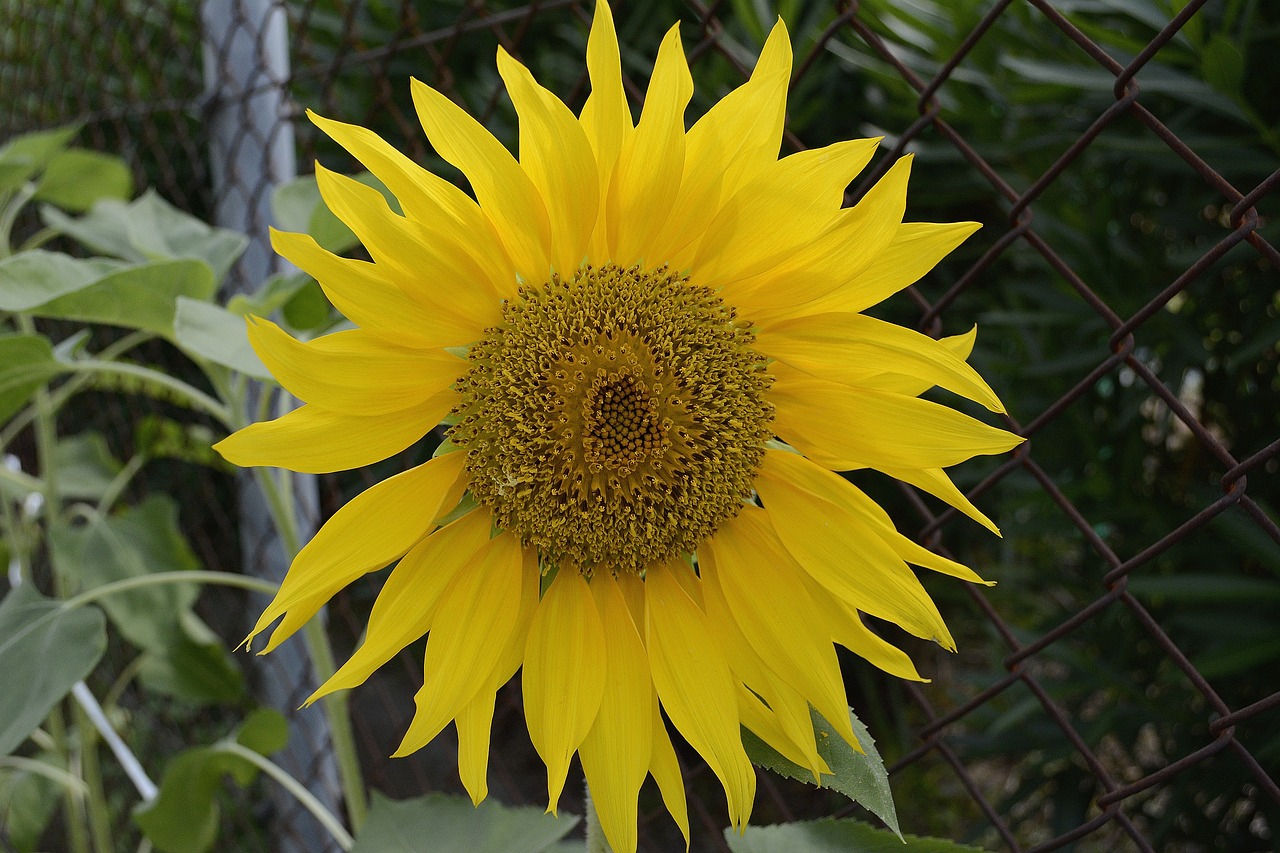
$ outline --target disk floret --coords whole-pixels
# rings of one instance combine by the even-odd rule
[[[491,509],[496,523],[537,547],[547,563],[591,573],[598,568],[641,573],[648,565],[693,550],[749,499],[774,412],[764,397],[770,381],[764,358],[753,350],[751,329],[713,292],[665,269],[583,266],[570,280],[555,275],[544,285],[522,288],[518,299],[505,305],[503,321],[468,351],[469,370],[456,386],[461,398],[449,436],[465,452],[472,498]]]

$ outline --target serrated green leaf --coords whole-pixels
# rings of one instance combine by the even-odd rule
[[[864,752],[855,751],[815,709],[811,710],[818,752],[832,771],[831,775],[822,774],[822,786],[839,792],[871,811],[896,833],[900,832],[886,770],[867,729],[850,709],[850,716],[853,729]],[[744,747],[752,762],[785,776],[812,784],[813,772],[788,760],[746,728],[742,730]]]
[[[748,826],[744,834],[739,835],[731,828],[725,829],[725,838],[733,853],[980,853],[979,849],[954,843],[948,840],[907,835],[902,837],[855,820],[825,820],[791,823],[765,827]]]
[[[393,801],[374,791],[370,813],[350,853],[417,853],[422,850],[424,839],[430,839],[432,853],[543,853],[574,829],[580,820],[575,816],[564,814],[558,819],[536,808],[526,807],[515,808],[503,806],[490,798],[475,808],[467,799],[435,793],[409,800]]]
[[[57,155],[49,162],[37,188],[33,199],[53,204],[65,210],[79,212],[88,210],[100,199],[108,198],[126,200],[133,194],[133,177],[123,160],[118,157],[80,148],[70,148]]]
[[[174,325],[175,340],[180,347],[192,354],[258,379],[270,380],[272,376],[253,350],[248,339],[244,317],[230,312],[214,304],[179,297]]]
[[[54,357],[52,344],[42,335],[0,334],[0,424],[4,423],[25,405],[35,391],[51,378],[66,369]]]
[[[44,598],[27,582],[10,591],[0,604],[0,672],[4,673],[5,689],[0,690],[0,755],[9,755],[41,724],[55,704],[68,694],[74,684],[88,675],[101,658],[106,646],[105,620],[101,611],[90,606],[68,610],[58,601]]]
[[[150,331],[169,338],[173,337],[176,300],[183,297],[200,300],[210,299],[216,288],[214,273],[206,262],[194,259],[151,261],[117,269],[85,287],[30,310],[33,315],[89,323],[100,323]]]

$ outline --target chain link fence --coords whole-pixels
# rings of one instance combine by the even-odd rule
[[[991,589],[929,583],[962,649],[952,657],[877,625],[911,652],[931,684],[899,684],[844,660],[850,698],[888,758],[904,829],[1006,850],[1273,850],[1280,821],[1280,620],[1280,494],[1280,292],[1276,218],[1280,197],[1280,110],[1275,101],[1280,20],[1274,7],[1221,0],[989,0],[837,3],[782,2],[796,51],[786,151],[858,136],[886,135],[882,155],[848,195],[851,202],[903,153],[917,154],[908,219],[982,221],[984,228],[944,264],[878,312],[937,336],[981,326],[975,362],[1009,406],[1011,427],[1031,439],[1008,458],[965,466],[960,487],[1003,527],[1001,541],[905,486],[857,478],[890,509],[902,530],[1000,582]],[[588,91],[582,60],[591,4],[561,0],[525,4],[480,0],[93,0],[2,0],[0,10],[0,137],[71,121],[83,122],[82,144],[124,154],[144,184],[190,212],[214,220],[234,201],[256,246],[238,268],[241,286],[279,266],[263,247],[272,186],[289,175],[249,167],[244,151],[283,151],[306,174],[317,157],[338,171],[360,168],[305,121],[304,109],[373,128],[432,170],[456,175],[426,147],[408,97],[411,74],[450,94],[510,145],[517,129],[492,61],[500,43],[576,109]],[[637,108],[659,37],[679,17],[697,87],[694,116],[744,78],[777,9],[749,0],[621,0],[615,5],[627,88]],[[409,759],[387,759],[410,719],[422,648],[410,649],[351,695],[363,765],[372,786],[395,798],[460,787],[449,734]],[[241,555],[229,476],[182,468],[155,470],[141,487],[183,493],[183,521],[207,567],[254,570],[269,543],[250,541]],[[491,794],[508,803],[544,804],[543,775],[524,728],[517,683],[499,695],[491,763]],[[223,812],[230,849],[315,849],[306,814],[256,788]],[[763,773],[754,823],[844,815],[840,797]],[[683,750],[696,849],[723,850],[724,805],[712,773]],[[276,655],[244,661],[286,710],[296,708],[314,686],[302,662]],[[183,708],[138,707],[151,720],[139,752],[154,761],[191,739]],[[356,645],[375,585],[359,584],[338,598],[328,616],[339,655]],[[148,403],[130,398],[91,405],[76,414],[123,442]],[[680,837],[648,787],[641,798],[641,849],[677,850]],[[210,590],[201,601],[210,622],[238,640],[247,604],[233,593]],[[316,522],[376,478],[358,473],[321,478]],[[320,740],[294,769],[336,799]],[[238,122],[215,160],[210,135],[222,119]],[[284,29],[287,57],[274,52],[263,10]],[[220,735],[224,718],[205,708],[196,726]],[[157,348],[151,356],[177,370],[176,354]]]

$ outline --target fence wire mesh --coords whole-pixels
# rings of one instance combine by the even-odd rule
[[[985,227],[953,257],[878,312],[937,336],[982,326],[974,361],[1009,405],[1009,426],[1031,439],[1008,458],[961,469],[961,488],[1003,527],[998,543],[910,488],[857,477],[918,540],[1000,582],[993,589],[929,583],[962,648],[950,657],[876,624],[910,650],[931,684],[890,683],[856,660],[843,661],[851,699],[888,757],[904,829],[1009,850],[1272,850],[1280,815],[1279,631],[1280,545],[1275,484],[1280,462],[1280,291],[1276,225],[1280,156],[1273,57],[1280,35],[1275,7],[1225,2],[1040,0],[784,3],[796,53],[785,149],[794,151],[856,136],[886,135],[882,156],[848,195],[851,203],[903,153],[917,155],[908,220],[978,219]],[[0,5],[0,136],[79,120],[84,144],[125,154],[140,180],[188,211],[210,217],[229,191],[260,201],[271,183],[235,172],[215,191],[205,129],[212,110],[248,104],[260,92],[226,85],[231,54],[202,31],[198,7],[179,0],[9,0]],[[408,97],[411,74],[449,94],[514,148],[515,118],[492,63],[499,43],[576,109],[588,90],[582,62],[591,3],[556,0],[523,4],[469,0],[298,0],[267,5],[287,15],[290,68],[285,79],[260,78],[289,96],[277,123],[297,133],[299,170],[360,168],[306,123],[303,109],[374,128],[423,165],[456,177],[426,146]],[[679,17],[698,91],[690,115],[697,115],[746,75],[775,11],[762,3],[635,0],[615,4],[627,89],[638,107],[659,37]],[[393,797],[460,789],[449,735],[408,759],[388,760],[411,715],[421,647],[409,650],[351,695],[363,763],[373,786]],[[187,489],[183,520],[209,568],[241,566],[226,476],[161,469],[141,489]],[[501,694],[493,731],[491,794],[508,803],[543,804],[542,770],[525,732],[517,683]],[[239,793],[239,807],[223,810],[229,849],[276,849],[259,824],[303,838],[305,817],[282,802]],[[828,793],[761,773],[755,822],[842,815],[853,810]],[[696,849],[723,850],[723,799],[707,767],[683,750]],[[357,642],[375,585],[361,583],[338,598],[328,617],[339,655]],[[143,755],[163,756],[193,732],[181,709],[137,709],[152,716]],[[678,849],[678,833],[650,789],[642,794],[641,849]],[[145,405],[130,398],[77,412],[123,442]],[[241,599],[211,590],[202,607],[229,637],[243,632]],[[352,474],[324,478],[320,514],[324,518],[373,476]],[[314,685],[265,657],[255,677],[284,683],[294,709]],[[250,0],[207,0],[230,5],[233,22],[251,26]],[[216,736],[224,719],[206,709],[198,722]],[[248,231],[260,241],[269,223],[254,213]]]

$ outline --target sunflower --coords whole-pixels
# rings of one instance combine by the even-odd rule
[[[634,123],[623,91],[617,39],[608,5],[599,0],[587,47],[591,93],[578,117],[500,48],[496,63],[519,117],[519,160],[446,96],[415,79],[411,94],[430,143],[468,179],[473,196],[415,164],[367,129],[311,115],[314,122],[379,177],[400,203],[395,212],[378,190],[316,166],[324,203],[360,237],[373,262],[335,257],[306,235],[272,232],[276,250],[315,278],[355,327],[301,343],[264,318],[248,321],[251,343],[281,384],[306,404],[276,420],[250,425],[216,445],[231,462],[321,473],[363,466],[399,453],[443,421],[448,435],[432,460],[386,479],[348,502],[302,550],[249,638],[276,624],[264,651],[275,649],[351,581],[396,562],[371,611],[364,643],[311,698],[358,685],[407,645],[427,634],[423,684],[398,756],[420,749],[452,722],[457,726],[460,778],[476,803],[483,799],[495,692],[520,670],[530,739],[547,766],[550,808],[555,810],[573,754],[579,755],[606,836],[617,851],[635,850],[638,789],[649,774],[688,840],[687,804],[667,722],[704,758],[725,787],[731,822],[746,825],[756,780],[741,740],[741,725],[814,774],[828,770],[815,745],[811,705],[856,746],[833,642],[903,679],[920,679],[908,657],[864,626],[860,614],[872,615],[953,649],[952,637],[909,563],[977,583],[977,574],[902,537],[881,507],[835,471],[873,468],[927,491],[995,530],[942,471],[975,455],[1007,452],[1020,438],[919,396],[936,385],[1002,413],[997,396],[966,362],[975,332],[938,341],[860,313],[919,278],[978,227],[975,223],[903,223],[910,156],[899,159],[854,207],[843,207],[844,189],[875,153],[879,139],[854,140],[778,158],[792,58],[785,25],[774,26],[751,77],[685,131],[692,83],[676,26],[661,43],[639,120]]]

